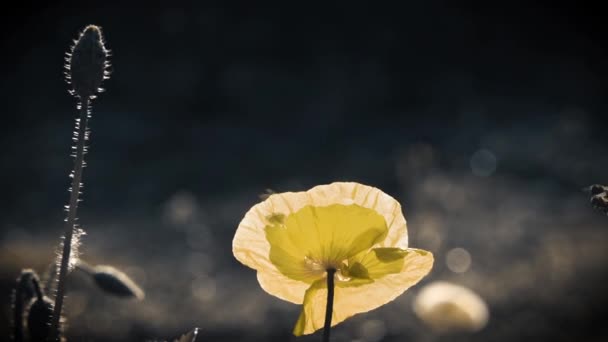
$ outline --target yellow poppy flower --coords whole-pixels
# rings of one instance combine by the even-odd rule
[[[287,301],[304,305],[293,332],[296,336],[312,333],[323,327],[328,293],[328,274],[335,275],[332,283],[335,287],[331,325],[335,325],[356,314],[369,311],[390,302],[424,277],[432,269],[433,257],[431,253],[423,250],[408,248],[407,228],[400,204],[393,198],[376,188],[356,183],[337,182],[327,185],[317,186],[305,192],[289,192],[271,195],[264,201],[254,206],[248,211],[238,227],[233,242],[233,253],[241,263],[256,270],[259,283],[266,292]]]

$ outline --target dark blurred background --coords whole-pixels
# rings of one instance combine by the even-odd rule
[[[607,86],[608,72],[605,17],[599,6],[551,3],[419,1],[393,4],[345,2],[317,5],[301,2],[272,6],[210,2],[150,4],[58,2],[4,9],[0,23],[2,117],[1,132],[0,269],[0,336],[8,336],[10,291],[21,268],[32,267],[43,274],[59,243],[72,161],[69,156],[76,100],[69,96],[62,74],[64,53],[86,24],[101,25],[112,53],[112,78],[103,85],[108,90],[94,102],[91,145],[84,177],[84,201],[78,214],[87,232],[81,250],[88,263],[115,265],[135,279],[146,290],[146,299],[138,303],[105,296],[82,274],[73,273],[69,283],[67,336],[74,341],[139,341],[170,338],[198,325],[206,341],[319,340],[319,335],[297,339],[289,336],[300,308],[265,294],[256,282],[255,272],[239,264],[231,254],[231,240],[241,218],[265,190],[295,191],[338,180],[350,180],[376,186],[398,199],[404,206],[411,246],[434,251],[435,269],[423,282],[380,309],[353,318],[334,328],[334,341],[606,341],[607,298],[608,218],[593,210],[581,188],[594,183],[608,183]],[[412,302],[421,285],[444,279],[467,286],[484,298],[491,310],[488,325],[476,334],[437,334],[412,314]]]

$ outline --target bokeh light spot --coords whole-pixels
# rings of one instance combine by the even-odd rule
[[[207,303],[213,300],[217,292],[216,282],[212,279],[207,277],[199,277],[193,282],[191,286],[192,292],[194,297],[203,302]]]
[[[367,320],[361,324],[359,331],[360,336],[363,341],[372,342],[376,342],[382,340],[385,336],[387,331],[384,321],[375,319],[373,320]]]
[[[497,159],[495,155],[490,151],[486,149],[480,149],[473,154],[470,160],[470,166],[473,173],[477,176],[483,177],[487,177],[491,175],[496,171],[497,165]]]
[[[486,303],[480,296],[467,287],[447,282],[437,281],[427,285],[419,292],[414,301],[413,306],[414,311],[419,318],[432,329],[440,333],[457,332],[462,332],[466,331],[473,332],[481,329],[486,325],[489,318],[489,311]]]
[[[446,264],[449,269],[453,272],[458,273],[463,273],[467,271],[470,267],[472,261],[470,253],[466,250],[462,248],[454,248],[447,252],[446,257]]]

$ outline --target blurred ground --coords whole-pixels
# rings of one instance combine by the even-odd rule
[[[605,121],[607,68],[602,19],[593,15],[598,11],[539,3],[459,6],[435,1],[395,8],[348,6],[261,8],[202,5],[179,8],[135,7],[78,8],[67,2],[52,7],[18,8],[2,24],[3,76],[0,87],[4,102],[0,160],[3,192],[0,207],[0,305],[0,337],[8,334],[10,290],[21,268],[32,267],[42,273],[52,259],[62,230],[62,207],[67,198],[70,133],[76,112],[61,77],[62,55],[80,28],[92,22],[102,26],[113,54],[114,75],[94,105],[91,149],[84,177],[85,194],[79,217],[88,234],[83,238],[82,257],[90,263],[116,265],[139,282],[147,293],[144,302],[129,302],[105,296],[80,274],[72,273],[66,309],[71,340],[106,341],[138,341],[175,336],[197,325],[208,340],[254,341],[267,340],[317,341],[318,335],[296,339],[289,335],[300,308],[269,296],[258,286],[254,272],[232,258],[231,240],[240,219],[266,189],[294,191],[337,180],[353,180],[381,188],[403,204],[412,246],[432,250],[437,260],[433,272],[422,283],[384,307],[346,321],[333,330],[334,341],[604,341],[608,336],[602,324],[607,312],[608,217],[592,210],[581,188],[594,183],[608,183],[608,139]],[[411,305],[418,288],[433,280],[449,280],[472,288],[489,303],[490,323],[479,333],[440,335],[432,332],[413,315]]]

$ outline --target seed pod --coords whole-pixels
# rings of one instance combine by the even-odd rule
[[[44,341],[49,335],[53,311],[53,303],[47,296],[34,298],[29,307],[27,317],[27,329],[30,341]]]
[[[68,82],[72,84],[73,92],[82,99],[92,97],[98,92],[103,90],[100,87],[103,80],[109,78],[108,63],[107,59],[109,52],[105,47],[102,33],[99,27],[94,25],[88,25],[82,32],[72,48],[66,59],[66,68],[68,72],[66,76]]]
[[[125,274],[119,270],[111,266],[105,266],[101,265],[93,268],[93,272],[91,274],[98,287],[110,294],[121,297],[133,297],[140,300],[146,297],[142,289],[132,280]]]

